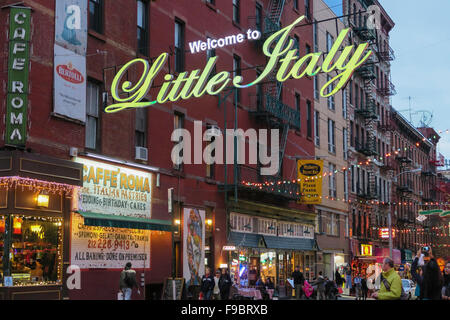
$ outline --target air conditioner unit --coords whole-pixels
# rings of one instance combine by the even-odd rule
[[[72,147],[70,147],[69,153],[71,157],[77,157],[78,155],[78,148]]]
[[[148,159],[148,149],[143,147],[136,147],[136,154],[135,159],[138,160],[147,161]]]

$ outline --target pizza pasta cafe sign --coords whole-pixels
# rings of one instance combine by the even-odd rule
[[[345,86],[356,69],[369,59],[373,52],[369,49],[366,53],[369,43],[362,43],[353,51],[354,45],[347,46],[337,55],[340,48],[350,30],[349,28],[343,29],[340,33],[328,54],[324,57],[322,65],[318,65],[323,52],[309,53],[302,57],[297,56],[297,49],[292,49],[295,41],[289,38],[290,33],[306,16],[302,16],[289,25],[270,36],[263,44],[263,52],[268,58],[268,62],[263,71],[254,81],[245,84],[243,76],[236,75],[232,78],[231,73],[225,71],[217,72],[214,76],[210,76],[215,67],[218,57],[216,56],[209,58],[204,69],[199,69],[178,74],[177,78],[170,74],[166,74],[155,100],[151,101],[142,101],[148,93],[154,80],[167,62],[169,53],[161,53],[151,66],[146,59],[135,59],[124,65],[114,78],[111,87],[111,94],[116,103],[106,107],[104,111],[111,113],[130,108],[138,108],[151,106],[157,103],[161,104],[181,100],[186,100],[193,97],[198,98],[205,94],[217,95],[231,84],[236,88],[247,88],[262,82],[270,74],[276,70],[276,81],[283,82],[291,78],[300,79],[307,75],[314,76],[320,72],[329,73],[337,70],[337,75],[325,84],[320,91],[321,96],[326,97],[332,96]],[[141,64],[143,68],[142,74],[137,82],[133,84],[129,81],[124,81],[119,91],[120,84],[127,71],[136,64]],[[333,85],[331,90],[326,90],[330,85]],[[126,93],[126,97],[121,97],[122,93]]]

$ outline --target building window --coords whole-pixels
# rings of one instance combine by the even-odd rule
[[[298,4],[298,0],[293,0],[293,7],[296,11],[297,10],[299,9]]]
[[[263,11],[262,6],[258,3],[256,3],[256,30],[262,32],[263,24]]]
[[[237,76],[241,76],[241,59],[239,56],[235,55],[233,57],[233,74],[234,78]],[[238,88],[237,90],[237,102],[240,103],[241,101],[241,92]]]
[[[184,39],[185,27],[184,23],[180,20],[176,19],[175,24],[175,39],[174,37],[175,43],[174,42],[175,52],[175,72],[183,72],[185,68],[185,48]]]
[[[349,220],[348,216],[345,216],[345,237],[349,237]]]
[[[94,31],[101,34],[103,33],[103,0],[89,0],[89,28]]]
[[[311,103],[308,99],[307,101],[307,137],[312,138],[312,126],[311,111],[312,113]]]
[[[305,15],[309,20],[311,16],[310,7],[310,2],[309,0],[305,0]]]
[[[342,94],[342,115],[345,120],[347,119],[347,89],[343,89]]]
[[[327,98],[328,100],[328,107],[329,109],[334,111],[335,109],[335,97],[336,96],[332,95]],[[334,87],[333,83],[331,83],[328,87],[328,94],[329,94],[333,91]],[[331,78],[328,74],[327,77],[327,82],[328,84],[331,79]]]
[[[85,147],[89,149],[98,150],[99,130],[99,105],[100,103],[99,98],[100,86],[92,82],[88,81],[87,86],[87,98],[86,109],[87,115],[86,119],[85,142]]]
[[[213,179],[215,176],[215,163],[209,163],[211,164],[206,163],[206,177],[209,178]],[[211,153],[212,160],[210,158],[208,162],[212,162],[213,159],[215,159],[215,147]],[[211,136],[210,144],[209,142],[208,145],[212,145],[215,144],[215,136]],[[208,125],[206,126],[207,130],[215,129],[216,127],[212,125]]]
[[[344,160],[347,160],[348,156],[348,129],[344,127],[343,130],[343,156]]]
[[[13,286],[38,285],[56,285],[62,283],[62,246],[63,248],[62,236],[63,220],[60,218],[47,218],[34,216],[12,215],[0,216],[0,237],[2,244],[0,255],[3,263],[0,265],[1,275],[10,275],[13,279]],[[5,230],[9,225],[11,231],[9,247],[4,248],[8,243],[4,241],[6,235]],[[9,252],[9,259],[3,254]]]
[[[211,48],[212,49],[207,50],[206,53],[206,57],[207,63],[211,57],[212,58],[216,56],[216,50]],[[214,67],[210,74],[210,78],[214,76],[216,73],[216,65],[214,65]],[[208,37],[208,39],[212,39],[210,38]]]
[[[349,197],[348,194],[348,170],[344,170],[344,198],[347,202]]]
[[[138,50],[139,54],[148,55],[148,4],[146,1],[138,0],[137,3],[137,30]]]
[[[212,5],[215,5],[215,0],[207,0],[208,3]]]
[[[332,35],[331,34],[327,32],[326,35],[327,43],[326,41],[326,46],[327,54],[329,53],[333,45],[334,41],[334,39]]]
[[[183,129],[184,127],[184,114],[176,112],[174,114],[174,130],[179,129]],[[174,169],[179,171],[183,171],[183,163],[178,164],[174,163]],[[184,151],[182,149],[180,153],[178,156],[179,157],[183,157],[183,155]],[[175,142],[176,144],[180,143],[183,138],[180,138],[180,140]]]
[[[240,0],[233,0],[233,21],[238,24],[240,23]]]
[[[318,21],[314,20],[313,27],[313,34],[314,44],[314,48],[315,52],[317,52],[319,51],[318,46],[318,31],[317,22]]]
[[[137,147],[147,147],[147,115],[148,109],[146,108],[136,108],[136,112],[135,133],[135,142]]]
[[[298,36],[296,35],[294,35],[294,45],[292,49],[297,49],[297,55],[301,56],[300,55],[300,40]]]
[[[328,119],[328,151],[332,153],[336,153],[335,133],[335,121]]]
[[[355,167],[353,164],[350,168],[351,172],[351,192],[355,193]]]
[[[320,146],[320,135],[319,131],[320,115],[319,111],[315,111],[314,114],[314,124],[315,140],[315,144],[316,146]]]
[[[339,236],[340,232],[340,216],[337,214],[331,214],[332,220],[332,233],[330,233],[334,236]]]
[[[329,173],[330,171],[329,180],[329,196],[332,198],[337,198],[336,183],[336,165],[330,163],[329,166]]]
[[[316,76],[314,78],[314,97],[317,101],[318,100],[320,99],[319,88],[319,78],[320,77]]]
[[[301,127],[301,98],[300,94],[296,93],[295,94],[295,106],[297,111],[299,115],[299,119],[298,128],[299,130]]]

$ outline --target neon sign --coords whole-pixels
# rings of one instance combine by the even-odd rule
[[[350,29],[348,28],[342,30],[323,62],[321,66],[317,66],[323,52],[310,53],[300,58],[297,54],[297,49],[292,49],[295,40],[289,39],[289,34],[295,26],[301,22],[306,16],[302,16],[289,25],[270,36],[263,45],[263,51],[269,60],[263,72],[253,81],[247,84],[243,84],[243,76],[236,76],[232,78],[230,72],[221,71],[211,77],[210,76],[219,57],[210,57],[203,71],[199,69],[188,72],[181,72],[176,79],[170,73],[164,76],[164,82],[160,88],[155,101],[142,101],[148,93],[154,80],[167,62],[169,53],[162,53],[150,67],[148,60],[134,59],[125,64],[116,75],[111,86],[111,94],[116,103],[106,107],[105,112],[112,113],[131,108],[139,108],[151,106],[157,103],[161,104],[194,98],[199,98],[205,94],[216,95],[223,91],[231,83],[236,88],[248,88],[261,82],[278,67],[276,74],[276,81],[283,82],[289,79],[300,79],[306,75],[315,76],[321,71],[328,73],[337,70],[342,71],[325,84],[321,89],[320,93],[322,97],[328,97],[335,94],[346,85],[355,70],[365,62],[374,53],[370,50],[363,56],[369,44],[365,43],[359,45],[350,57],[354,45],[344,47],[339,57],[336,56],[339,49]],[[130,81],[123,82],[121,89],[128,97],[121,98],[119,94],[119,84],[129,68],[136,64],[142,64],[143,72],[137,83],[133,85]],[[335,82],[339,82],[328,93],[327,88]]]

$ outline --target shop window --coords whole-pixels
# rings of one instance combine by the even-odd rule
[[[3,286],[3,277],[4,273],[3,266],[4,253],[5,233],[5,218],[4,216],[0,216],[0,287]]]
[[[10,252],[9,270],[12,277],[14,286],[53,284],[61,284],[62,280],[62,219],[25,216],[11,215],[12,226],[11,241],[10,247],[6,249]],[[0,235],[0,243],[3,243],[3,239]],[[1,252],[0,257],[4,257]]]
[[[240,0],[233,0],[233,21],[238,24],[240,23]]]

